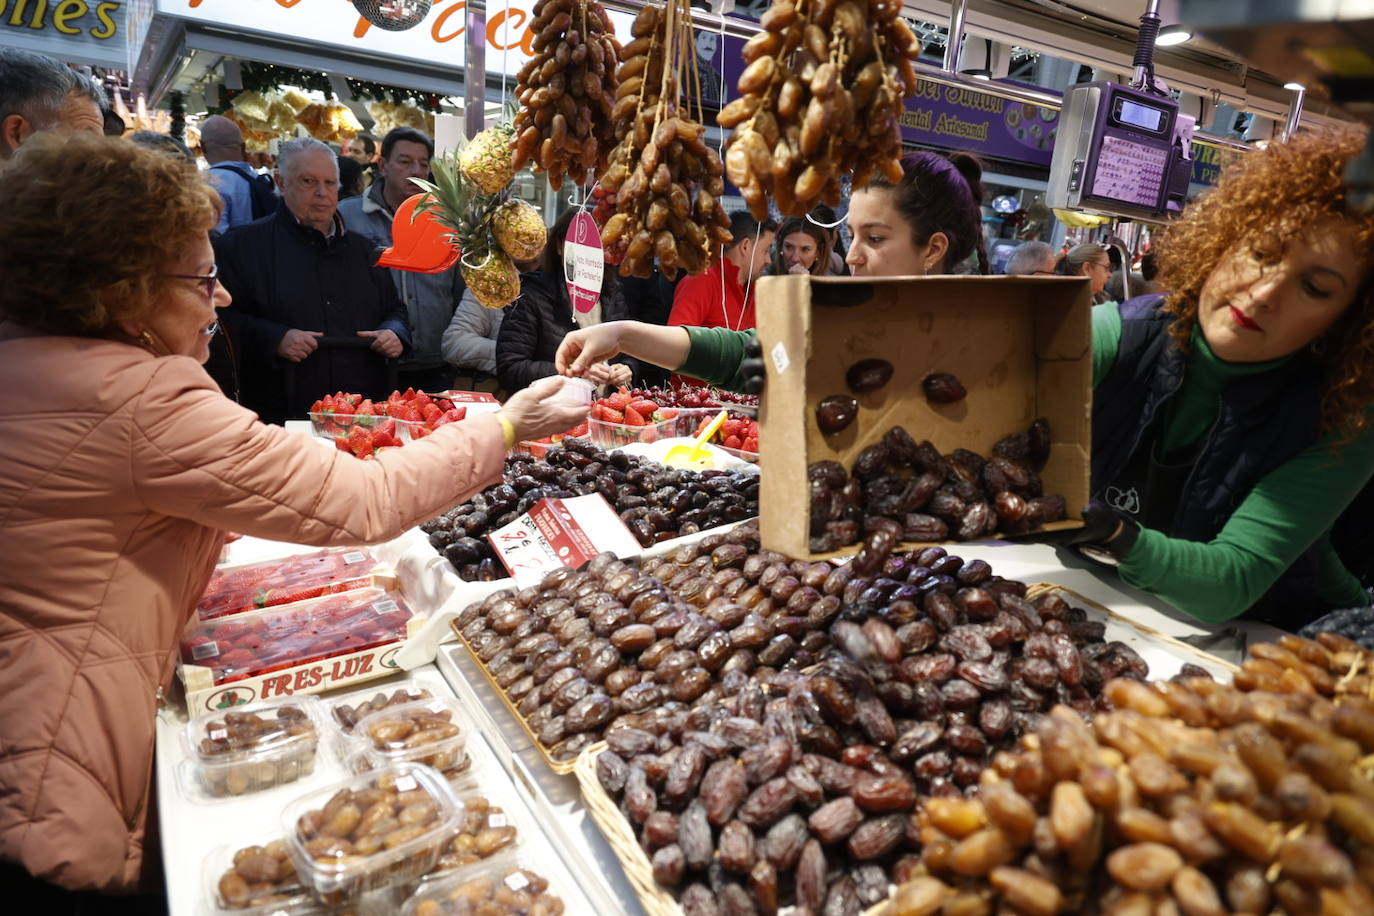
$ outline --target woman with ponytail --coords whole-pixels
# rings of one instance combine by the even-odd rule
[[[1094,304],[1100,304],[1111,301],[1111,297],[1105,293],[1105,289],[1112,276],[1112,265],[1110,253],[1105,247],[1092,243],[1081,243],[1060,256],[1056,264],[1056,272],[1064,276],[1089,278],[1091,285],[1091,290]]]

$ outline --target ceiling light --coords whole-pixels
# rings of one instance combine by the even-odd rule
[[[1305,86],[1297,82],[1291,81],[1286,83],[1285,83],[1283,88],[1290,91],[1305,91]]]
[[[1171,25],[1161,30],[1157,37],[1155,42],[1157,46],[1165,47],[1178,45],[1189,41],[1194,37],[1193,33],[1189,28],[1179,25]]]

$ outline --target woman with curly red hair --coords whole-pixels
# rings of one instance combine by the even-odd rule
[[[1093,490],[1099,502],[1089,508],[1084,538],[1095,539],[1119,562],[1123,580],[1159,595],[1204,620],[1219,621],[1248,612],[1294,630],[1323,608],[1367,604],[1361,585],[1341,564],[1325,535],[1374,470],[1374,436],[1368,411],[1374,400],[1374,215],[1347,211],[1343,168],[1363,148],[1363,131],[1349,129],[1330,133],[1307,133],[1247,156],[1224,172],[1216,189],[1190,206],[1159,244],[1160,287],[1171,292],[1094,308]]]
[[[552,397],[562,386],[554,379],[512,397],[499,413],[441,427],[432,436],[365,462],[259,419],[225,397],[203,369],[219,309],[231,302],[218,280],[208,233],[219,217],[219,197],[189,163],[120,139],[48,133],[31,139],[0,171],[0,344],[0,435],[8,446],[0,456],[0,793],[0,883],[34,912],[96,912],[103,907],[89,893],[121,894],[162,886],[145,830],[153,804],[154,717],[160,695],[170,684],[180,634],[212,573],[226,530],[313,545],[353,545],[390,539],[501,478],[505,453],[516,437],[531,438],[567,429],[586,413]]]

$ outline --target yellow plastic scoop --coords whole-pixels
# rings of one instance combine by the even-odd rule
[[[711,453],[702,447],[720,428],[727,418],[728,410],[721,410],[702,430],[691,445],[677,445],[670,448],[662,458],[662,463],[668,467],[707,469],[714,469],[714,461]]]

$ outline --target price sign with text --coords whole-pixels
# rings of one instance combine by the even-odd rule
[[[610,551],[623,558],[637,554],[643,549],[612,508],[599,493],[567,499],[542,499],[513,522],[489,535],[488,539],[500,560],[520,587],[537,584],[547,572],[563,566],[577,567],[603,552]]]

